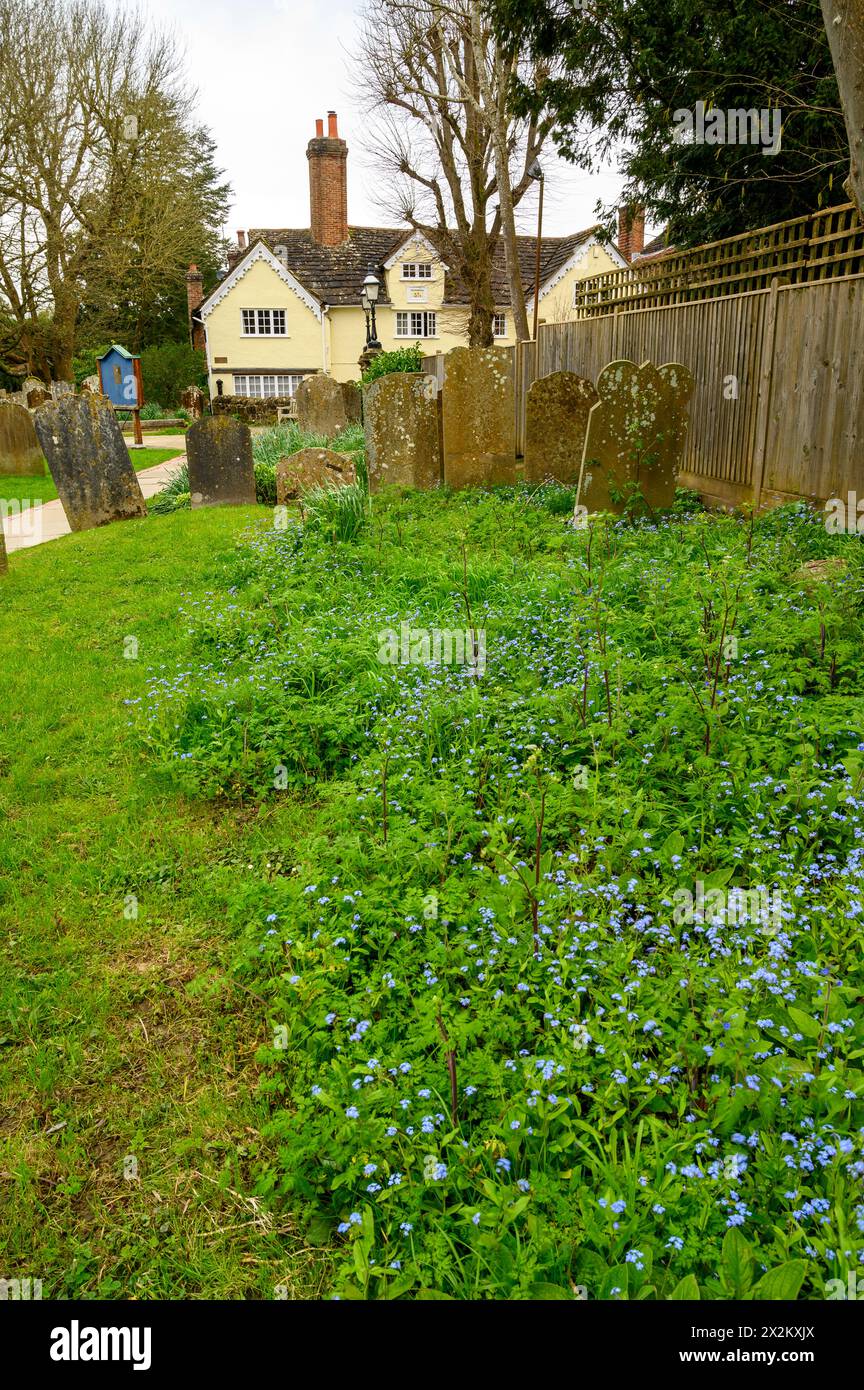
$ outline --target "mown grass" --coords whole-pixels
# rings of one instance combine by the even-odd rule
[[[316,1293],[325,1264],[251,1196],[247,1173],[261,1146],[254,1055],[263,1040],[261,1011],[241,988],[213,996],[200,983],[221,978],[226,939],[224,889],[238,869],[296,833],[296,809],[282,804],[270,815],[190,803],[152,776],[128,737],[126,701],[143,689],[145,664],[173,661],[184,630],[174,619],[184,594],[199,594],[217,582],[221,560],[257,509],[223,509],[122,524],[77,535],[10,557],[9,574],[0,586],[0,705],[2,720],[0,860],[0,1276],[42,1278],[44,1298],[273,1298],[274,1285],[285,1284],[293,1297]],[[123,1177],[127,1156],[137,1159],[138,1179]],[[138,660],[124,658],[130,635],[138,640]]]
[[[44,476],[0,475],[0,502],[46,502],[57,499],[57,491],[51,476],[46,472]],[[178,456],[182,453],[182,445],[178,444],[178,448],[147,448],[130,451],[130,457],[136,472],[158,465]]]

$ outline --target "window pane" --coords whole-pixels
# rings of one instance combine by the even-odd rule
[[[247,380],[246,375],[234,377],[234,394],[238,396],[245,396],[247,393]]]
[[[273,310],[273,333],[276,335],[284,335],[286,332],[286,315],[285,310],[277,310]]]
[[[257,376],[250,376],[248,379],[248,395],[252,398],[261,398],[261,378]]]
[[[258,332],[262,335],[269,335],[271,331],[270,323],[271,317],[269,310],[258,310]]]
[[[424,278],[431,279],[432,271],[432,267],[431,263],[420,263],[417,268],[419,278]]]
[[[255,334],[255,312],[251,310],[242,310],[243,326],[243,330],[244,334]]]
[[[396,319],[396,332],[397,336],[406,336],[408,332],[408,314],[405,312],[397,312]]]
[[[426,336],[433,337],[436,335],[437,327],[436,328],[437,322],[436,313],[432,312],[426,314],[427,326],[427,332]]]

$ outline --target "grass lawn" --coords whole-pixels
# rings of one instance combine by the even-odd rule
[[[13,556],[0,592],[0,708],[7,712],[0,785],[3,1121],[0,1175],[6,1274],[43,1278],[46,1297],[271,1297],[279,1284],[293,1297],[404,1298],[598,1298],[820,1299],[864,1259],[864,1031],[861,966],[864,907],[864,553],[857,537],[834,536],[803,506],[757,520],[682,512],[658,524],[567,526],[568,493],[518,490],[376,496],[368,517],[328,495],[276,528],[266,509],[189,511],[103,528]]]
[[[20,503],[25,500],[47,502],[57,498],[57,492],[50,474],[46,473],[43,477],[23,476],[0,476],[0,501],[10,501],[15,500]],[[136,472],[162,463],[181,454],[181,449],[166,448],[160,449],[146,447],[140,450],[131,450],[130,455]]]
[[[266,814],[187,801],[151,776],[128,732],[126,700],[141,692],[148,663],[174,660],[186,635],[174,616],[186,592],[202,593],[219,581],[220,558],[256,511],[217,509],[84,532],[10,557],[10,573],[0,586],[0,707],[3,711],[0,852],[2,1126],[0,1130],[0,1264],[6,1276],[42,1278],[46,1297],[170,1298],[273,1297],[273,1284],[286,1283],[294,1296],[315,1294],[327,1266],[315,1264],[287,1218],[274,1218],[251,1193],[250,1166],[261,1145],[254,1054],[267,1035],[260,1009],[243,988],[219,990],[233,934],[226,920],[225,886],[246,862],[262,862],[272,845],[296,837],[297,810],[282,803]],[[139,660],[124,660],[124,639],[133,633],[139,641]],[[137,1157],[138,1179],[123,1179],[126,1155]],[[141,899],[137,919],[128,896]]]
[[[143,432],[143,437],[146,443],[148,433],[158,434],[164,436],[184,436],[188,427],[171,426],[164,429],[155,430],[151,432],[147,431]],[[130,426],[129,428],[123,427],[124,436],[128,435],[130,437],[134,437],[134,431]]]

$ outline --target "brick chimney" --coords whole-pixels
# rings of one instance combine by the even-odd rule
[[[347,205],[347,144],[339,137],[336,113],[331,111],[328,115],[328,134],[323,134],[323,120],[316,120],[316,134],[307,147],[307,158],[309,162],[310,194],[310,217],[312,238],[320,245],[333,246],[341,245],[348,239]]]
[[[619,211],[618,249],[622,256],[629,262],[636,256],[641,254],[644,248],[645,218],[645,211],[644,206],[622,206]]]
[[[237,238],[238,246],[241,250],[245,250],[247,246],[246,232],[243,230],[237,230]]]
[[[193,321],[193,316],[200,307],[204,299],[203,286],[203,276],[196,264],[191,263],[186,277],[187,287],[187,302],[190,330],[190,336],[193,347],[203,349],[204,345],[204,332],[203,325],[197,320]]]

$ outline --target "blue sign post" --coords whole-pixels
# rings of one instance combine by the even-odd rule
[[[143,385],[140,358],[134,356],[121,346],[113,345],[97,362],[101,392],[109,400],[116,411],[132,412],[135,432],[135,447],[144,447],[140,419],[140,411],[143,404]]]

